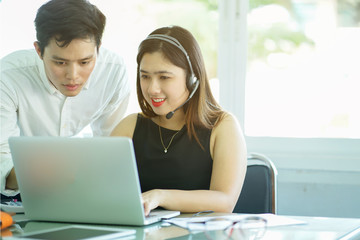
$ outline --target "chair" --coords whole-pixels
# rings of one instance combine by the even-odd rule
[[[261,154],[255,153],[250,153],[248,156],[247,172],[245,178],[241,193],[233,211],[235,213],[276,213],[277,195],[277,171],[275,166],[271,160],[267,157]]]

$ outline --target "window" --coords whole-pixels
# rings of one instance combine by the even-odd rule
[[[257,136],[319,138],[360,138],[360,113],[359,109],[360,99],[359,88],[360,70],[357,59],[360,53],[360,1],[344,0],[330,0],[326,1],[308,0],[290,0],[286,1],[270,0],[250,1],[248,16],[248,48],[245,105],[245,133],[249,136]]]
[[[331,0],[327,1],[297,0],[280,1],[272,0],[229,0],[219,2],[219,49],[218,76],[220,84],[220,103],[238,117],[243,127],[249,152],[254,151],[266,154],[274,160],[279,169],[313,169],[341,171],[360,171],[360,147],[359,106],[360,101],[358,92],[360,71],[357,65],[357,57],[360,53],[359,36],[359,20],[355,9],[359,7],[359,1],[341,1]]]

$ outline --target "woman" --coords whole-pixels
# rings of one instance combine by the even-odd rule
[[[209,210],[220,212],[232,212],[241,190],[246,171],[246,148],[244,139],[240,126],[234,116],[222,110],[212,95],[200,49],[196,41],[190,32],[178,26],[173,26],[156,29],[140,44],[137,59],[137,94],[142,113],[130,115],[122,120],[111,134],[115,136],[126,136],[133,139],[144,205],[144,211],[147,216],[152,209],[159,207],[171,210],[178,210],[182,212],[197,212]]]

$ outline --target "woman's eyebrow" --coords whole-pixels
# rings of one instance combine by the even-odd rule
[[[161,71],[157,71],[152,74],[172,74],[174,73],[164,70],[159,70]],[[140,69],[141,74],[142,73],[146,73],[148,74],[151,73],[145,70],[141,69]]]

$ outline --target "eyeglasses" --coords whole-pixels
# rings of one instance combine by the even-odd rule
[[[261,239],[264,235],[266,231],[267,225],[267,220],[261,217],[257,216],[248,216],[239,220],[233,220],[229,218],[223,217],[218,217],[210,218],[204,221],[203,220],[194,218],[194,221],[188,221],[186,229],[192,234],[200,232],[204,232],[205,236],[209,239],[251,239],[249,240]],[[220,232],[222,236],[218,236]],[[222,230],[221,232],[218,230]]]

